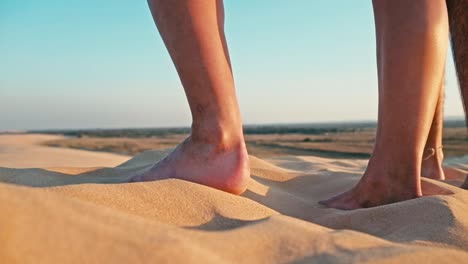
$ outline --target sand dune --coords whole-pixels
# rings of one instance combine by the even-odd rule
[[[35,159],[32,168],[8,168],[3,162],[0,169],[0,234],[0,263],[282,263],[286,262],[355,263],[369,262],[376,263],[463,263],[468,261],[468,192],[455,186],[463,182],[468,164],[468,156],[447,161],[454,168],[447,182],[424,180],[423,187],[426,192],[434,195],[395,204],[368,209],[345,211],[322,208],[317,201],[348,188],[357,182],[366,165],[365,160],[337,160],[313,157],[288,157],[263,160],[251,156],[252,180],[248,189],[242,196],[236,196],[193,183],[173,179],[146,183],[123,183],[131,176],[146,169],[166,154],[162,151],[148,151],[129,160],[121,156],[86,165],[93,168],[64,168],[62,160],[50,161],[49,151]],[[36,146],[42,140],[34,136],[23,135],[18,140],[29,146]],[[0,135],[0,159],[14,155],[10,145],[10,154],[4,151]],[[85,166],[85,158],[93,162],[94,153],[90,156],[80,152],[83,164],[76,166]],[[29,166],[27,162],[15,161],[18,167]],[[69,158],[78,153],[67,153]]]
[[[0,167],[26,168],[41,167],[100,167],[107,166],[111,167],[116,166],[128,160],[129,156],[118,155],[109,153],[96,152],[74,149],[67,149],[42,146],[41,143],[53,140],[63,139],[63,136],[51,135],[31,134],[7,135],[0,135]]]

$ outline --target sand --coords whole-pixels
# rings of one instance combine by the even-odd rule
[[[0,232],[0,263],[286,263],[366,263],[468,263],[468,191],[455,187],[463,181],[468,165],[468,156],[447,161],[454,169],[449,172],[450,179],[445,182],[424,179],[423,184],[424,191],[435,195],[374,208],[349,211],[323,208],[316,202],[349,188],[358,181],[366,165],[366,160],[340,160],[312,157],[289,156],[265,160],[251,157],[252,180],[248,189],[242,196],[236,196],[200,185],[175,179],[144,183],[123,183],[131,176],[144,170],[165,155],[165,151],[149,151],[132,158],[109,154],[38,146],[47,136],[37,135],[5,136],[0,136]]]
[[[96,152],[73,149],[58,148],[42,146],[42,143],[54,140],[64,139],[66,137],[54,135],[29,134],[25,135],[19,135],[0,135],[0,167],[23,168],[44,167],[54,167],[58,166],[63,167],[114,167],[130,159],[129,156],[118,155],[110,153]]]

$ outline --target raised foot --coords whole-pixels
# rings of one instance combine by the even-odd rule
[[[370,179],[364,175],[358,184],[350,190],[326,200],[320,201],[319,203],[327,207],[345,210],[352,210],[362,208],[367,208],[403,201],[420,197],[422,194],[420,188],[409,188],[410,185],[401,184],[397,184],[394,182],[383,180]]]
[[[185,180],[204,185],[234,194],[240,194],[244,192],[247,187],[250,177],[250,171],[247,151],[244,142],[228,147],[222,144],[214,144],[194,141],[190,136],[186,140],[179,145],[165,158],[156,164],[150,169],[141,175],[138,175],[130,179],[131,182],[152,181],[173,178]]]

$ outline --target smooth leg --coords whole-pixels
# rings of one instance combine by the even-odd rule
[[[243,135],[241,118],[235,91],[233,76],[224,31],[224,15],[223,2],[219,0],[149,0],[149,5],[157,26],[176,68],[185,91],[190,107],[192,115],[192,126],[191,135],[168,156],[148,171],[142,175],[135,176],[131,181],[148,181],[172,178],[182,179],[205,185],[235,194],[240,194],[246,189],[250,176],[248,157]]]
[[[445,180],[445,175],[442,167],[443,163],[444,155],[442,146],[443,130],[443,117],[444,95],[444,87],[443,83],[445,78],[444,78],[441,85],[440,92],[437,103],[435,112],[431,126],[426,144],[424,148],[422,164],[421,172],[421,176],[433,179],[440,180]]]
[[[377,206],[406,200],[422,196],[420,176],[423,152],[435,111],[444,71],[448,40],[448,25],[445,1],[441,0],[373,0],[376,27],[379,94],[378,126],[375,146],[367,168],[359,183],[349,191],[321,202],[325,206],[341,209],[353,209]]]

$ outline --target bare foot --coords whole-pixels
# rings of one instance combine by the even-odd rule
[[[386,174],[368,169],[355,187],[348,191],[333,197],[327,200],[321,201],[319,203],[328,207],[345,210],[350,210],[362,208],[367,208],[403,201],[420,197],[422,193],[420,184],[416,182],[408,182],[402,181],[397,178],[390,175],[385,176]]]
[[[244,141],[234,146],[227,146],[223,144],[216,144],[196,141],[189,137],[179,145],[165,158],[152,167],[151,169],[141,175],[138,175],[129,180],[132,182],[151,181],[172,178],[182,179],[211,187],[234,194],[240,194],[246,190],[250,177],[250,171],[246,147]]]
[[[422,162],[421,172],[421,176],[437,180],[445,180],[445,176],[444,171],[442,166],[444,154],[442,148],[438,148],[432,151],[434,151],[433,153],[430,149],[425,151],[425,155]]]

